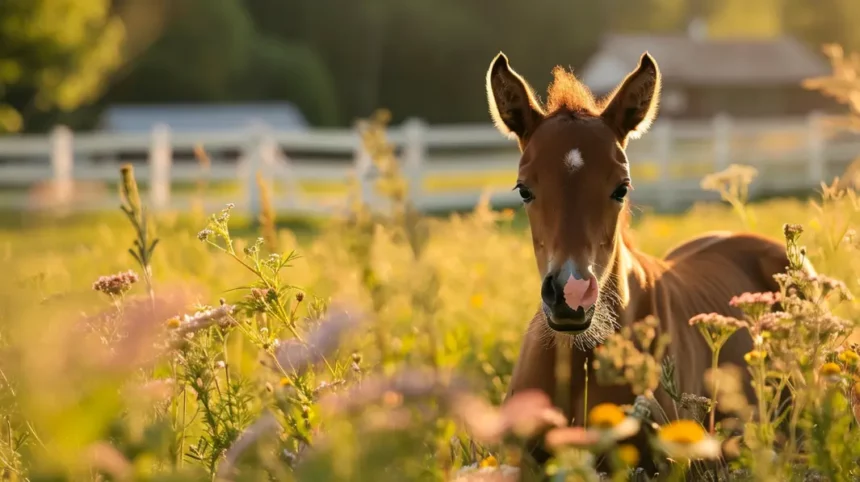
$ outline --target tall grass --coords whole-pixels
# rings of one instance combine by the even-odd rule
[[[824,185],[817,201],[775,200],[750,206],[744,195],[752,171],[717,173],[702,184],[723,193],[725,205],[699,205],[680,217],[649,216],[636,220],[636,241],[657,256],[687,237],[712,229],[747,229],[784,239],[793,262],[782,277],[780,293],[747,294],[731,301],[745,311],[743,320],[705,315],[692,320],[716,351],[734,330],[750,330],[757,344],[747,357],[759,400],[753,405],[742,397],[737,372],[717,366],[708,374],[709,397],[677,392],[673,379],[680,368],[660,352],[670,340],[648,338],[653,319],[643,320],[608,339],[598,357],[600,383],[630,383],[642,397],[632,407],[591,406],[586,428],[572,428],[546,397],[532,392],[505,401],[509,378],[527,323],[535,312],[538,281],[529,234],[514,226],[515,211],[494,212],[484,201],[471,213],[434,220],[414,211],[384,131],[387,117],[382,113],[362,125],[363,140],[383,176],[376,187],[383,207],[372,211],[356,197],[350,209],[305,242],[276,225],[264,195],[259,237],[236,236],[231,205],[205,219],[146,214],[130,169],[124,177],[125,215],[76,225],[48,225],[0,233],[0,255],[8,273],[0,279],[0,466],[4,480],[135,480],[276,480],[291,481],[514,480],[544,475],[555,480],[599,480],[593,465],[598,457],[610,457],[613,480],[647,480],[634,469],[641,455],[621,437],[647,426],[653,428],[653,443],[671,459],[662,461],[660,480],[853,480],[860,451],[856,435],[860,384],[857,349],[846,341],[859,315],[850,293],[858,289],[860,203],[854,190],[843,182]],[[673,395],[681,421],[656,425],[647,408],[650,394],[660,385]],[[523,440],[542,435],[555,456],[546,467],[536,467],[523,450]],[[740,424],[715,424],[710,412],[715,405],[735,414]],[[808,258],[822,275],[810,280],[797,268]],[[775,394],[785,389],[793,395],[793,410],[787,412]],[[735,462],[703,463],[721,453],[732,453]]]

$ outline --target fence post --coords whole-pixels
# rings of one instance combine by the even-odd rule
[[[265,125],[261,125],[260,129],[259,146],[259,165],[258,170],[252,173],[255,191],[259,193],[260,186],[257,182],[257,173],[259,172],[262,181],[269,184],[269,201],[274,204],[275,191],[276,167],[284,167],[277,165],[279,159],[283,159],[280,149],[280,146],[269,127]],[[259,216],[262,208],[261,196],[257,198],[261,200],[257,204],[254,216]],[[292,197],[295,191],[291,189],[287,196]]]
[[[65,126],[57,126],[52,131],[50,140],[51,146],[51,163],[53,175],[54,192],[55,200],[58,206],[67,206],[71,200],[73,187],[73,165],[74,161],[73,140],[73,134],[71,130]]]
[[[405,122],[403,126],[404,138],[404,173],[406,176],[408,184],[408,195],[412,202],[417,207],[421,202],[421,198],[423,194],[423,178],[422,167],[427,153],[426,136],[426,125],[421,119],[411,118]]]
[[[287,188],[285,195],[288,207],[288,209],[296,210],[302,207],[300,200],[301,188],[301,184],[295,172],[292,160],[281,148],[281,144],[272,136],[268,136],[266,145],[271,157],[268,161],[269,167],[272,196],[274,197],[274,181],[276,172],[283,173],[286,182]]]
[[[825,165],[825,137],[823,127],[823,115],[819,112],[814,111],[809,114],[807,122],[808,128],[808,173],[807,177],[814,183],[814,187],[818,187],[820,182],[824,179]]]
[[[360,123],[356,123],[354,127],[355,135],[354,161],[356,180],[359,184],[360,188],[360,201],[371,209],[375,209],[376,205],[374,193],[374,185],[375,169],[370,154],[365,147],[362,139]]]
[[[247,211],[252,220],[255,220],[259,214],[261,205],[261,198],[256,177],[258,170],[265,178],[266,156],[265,147],[266,137],[265,126],[258,124],[254,124],[249,131],[249,136],[244,151],[244,158],[246,169],[245,176],[247,199],[248,204]]]
[[[153,127],[149,156],[150,172],[150,200],[154,209],[158,210],[167,208],[170,204],[172,151],[171,139],[169,126],[162,124],[158,124]]]
[[[713,137],[714,159],[714,172],[725,170],[731,163],[732,119],[726,114],[721,112],[716,115],[713,120],[714,138]]]
[[[659,190],[657,203],[660,208],[664,210],[671,210],[674,206],[676,201],[675,190],[673,184],[671,168],[672,164],[672,146],[673,141],[672,122],[667,119],[655,125],[655,134],[657,146],[657,153],[660,176],[658,183]]]

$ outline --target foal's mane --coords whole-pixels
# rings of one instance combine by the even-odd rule
[[[630,227],[631,219],[631,210],[629,206],[625,206],[621,213],[618,228],[619,232],[617,233],[621,238],[622,243],[627,249],[631,251],[635,249],[635,240]]]
[[[547,108],[549,116],[563,110],[571,113],[598,116],[602,109],[603,102],[595,97],[588,87],[575,77],[573,73],[566,70],[560,66],[556,66],[552,71],[553,79],[548,88]]]

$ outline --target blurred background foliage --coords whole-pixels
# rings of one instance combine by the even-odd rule
[[[860,32],[851,24],[860,14],[860,3],[853,0],[626,0],[532,0],[418,1],[372,0],[80,0],[6,0],[0,4],[0,99],[0,130],[43,131],[60,121],[76,129],[93,127],[101,108],[110,103],[293,101],[315,126],[347,126],[383,105],[398,115],[414,115],[432,122],[484,122],[486,118],[483,79],[488,60],[501,49],[517,60],[518,70],[540,87],[550,80],[550,69],[558,62],[577,68],[593,53],[603,35],[610,33],[682,33],[694,17],[705,19],[710,36],[770,37],[785,34],[795,36],[817,50],[823,43],[836,42],[849,51],[860,49]]]

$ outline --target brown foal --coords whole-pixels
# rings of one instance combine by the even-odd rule
[[[659,330],[672,336],[668,354],[676,358],[678,385],[683,392],[705,396],[704,376],[711,363],[711,351],[696,328],[687,322],[695,314],[713,312],[740,318],[740,312],[728,305],[730,298],[741,293],[779,290],[772,276],[783,271],[788,263],[783,243],[750,234],[710,233],[683,243],[661,260],[636,250],[627,231],[629,200],[633,185],[625,151],[628,141],[645,133],[656,116],[661,83],[660,69],[654,59],[646,52],[637,66],[607,98],[599,101],[572,74],[556,66],[545,107],[541,104],[527,82],[510,67],[507,57],[501,53],[493,60],[486,77],[490,113],[499,131],[518,141],[521,153],[516,184],[528,216],[538,270],[541,274],[540,306],[527,331],[511,381],[510,393],[535,387],[555,398],[555,350],[570,350],[573,370],[569,405],[560,407],[578,426],[585,417],[585,374],[578,370],[587,362],[591,372],[592,349],[620,327],[653,315],[659,319]],[[598,386],[592,373],[588,378],[588,407],[602,403],[631,404],[635,398],[628,386]],[[744,367],[743,355],[752,349],[752,340],[744,329],[733,335],[722,351],[720,361]],[[674,414],[669,396],[659,389],[655,396],[666,414]],[[644,455],[650,453],[641,435],[634,440]],[[539,461],[547,456],[539,447],[533,453]],[[645,455],[642,466],[651,467]],[[746,393],[752,402],[755,393]]]

